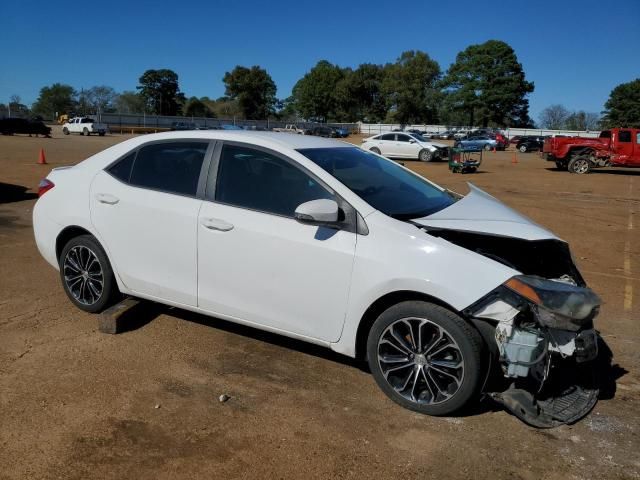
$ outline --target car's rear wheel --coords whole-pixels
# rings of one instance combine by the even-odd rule
[[[100,131],[99,136],[105,136],[105,132],[101,132]]]
[[[520,152],[524,153],[528,152],[526,151],[528,150],[526,145],[522,145],[518,148]]]
[[[433,152],[432,152],[427,149],[422,149],[419,153],[418,157],[420,161],[426,162],[430,162],[433,158],[434,156]]]
[[[376,147],[373,147],[369,150],[372,152],[379,155],[380,153],[381,155],[381,151]]]
[[[59,259],[60,273],[64,291],[75,306],[85,311],[93,313],[100,312],[111,304],[117,297],[119,293],[112,269],[104,250],[95,238],[90,235],[83,235],[71,239],[63,248]]]
[[[405,301],[391,307],[381,314],[374,323],[369,333],[367,345],[368,363],[375,380],[386,395],[400,405],[411,410],[430,415],[447,415],[459,410],[477,396],[480,389],[484,369],[482,360],[483,340],[475,329],[456,314],[438,305],[421,301]]]
[[[569,172],[579,174],[585,174],[590,172],[591,168],[591,162],[588,156],[574,156],[569,162],[567,167]]]
[[[83,135],[88,136],[90,135],[88,134],[90,134],[88,129],[85,127],[83,130]]]
[[[65,135],[69,135],[70,132],[69,131],[67,127],[64,127],[62,130],[63,134]]]
[[[492,146],[489,144],[485,144],[484,149],[485,151],[489,151],[492,150]]]

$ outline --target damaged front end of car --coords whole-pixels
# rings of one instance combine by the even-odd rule
[[[593,327],[593,321],[598,313],[601,299],[589,289],[578,285],[568,276],[550,280],[536,276],[520,275],[512,278],[467,309],[466,314],[472,318],[485,320],[494,325],[499,364],[503,374],[510,382],[508,389],[497,392],[487,392],[489,396],[527,423],[534,426],[544,428],[573,423],[586,415],[595,405],[599,393],[592,363],[598,355],[598,336]]]
[[[594,327],[594,319],[598,314],[601,302],[598,296],[588,288],[573,260],[568,244],[471,184],[470,194],[438,214],[415,220],[414,224],[430,234],[514,269],[514,276],[468,307],[462,312],[481,332],[492,354],[493,372],[500,380],[486,383],[484,393],[522,420],[535,427],[546,428],[573,423],[587,415],[597,402],[599,391],[597,372],[599,336]]]

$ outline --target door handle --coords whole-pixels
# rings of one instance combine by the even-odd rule
[[[201,223],[205,228],[212,230],[222,231],[224,232],[232,230],[234,227],[234,225],[223,220],[215,218],[204,218]]]
[[[99,193],[95,195],[95,197],[98,202],[105,204],[112,205],[116,204],[119,202],[119,198],[116,197],[110,194],[103,193]]]

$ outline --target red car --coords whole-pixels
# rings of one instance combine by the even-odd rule
[[[609,166],[632,167],[640,167],[640,129],[624,128],[615,128],[601,132],[598,138],[570,137],[557,137],[545,139],[543,150],[547,161],[554,161],[559,169],[581,174],[588,173],[592,168]]]

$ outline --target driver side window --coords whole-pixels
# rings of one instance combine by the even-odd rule
[[[226,144],[222,149],[216,183],[215,200],[221,203],[293,218],[296,207],[305,202],[318,199],[331,199],[335,200],[335,196],[317,181],[301,169],[286,160],[261,150],[246,147]]]

